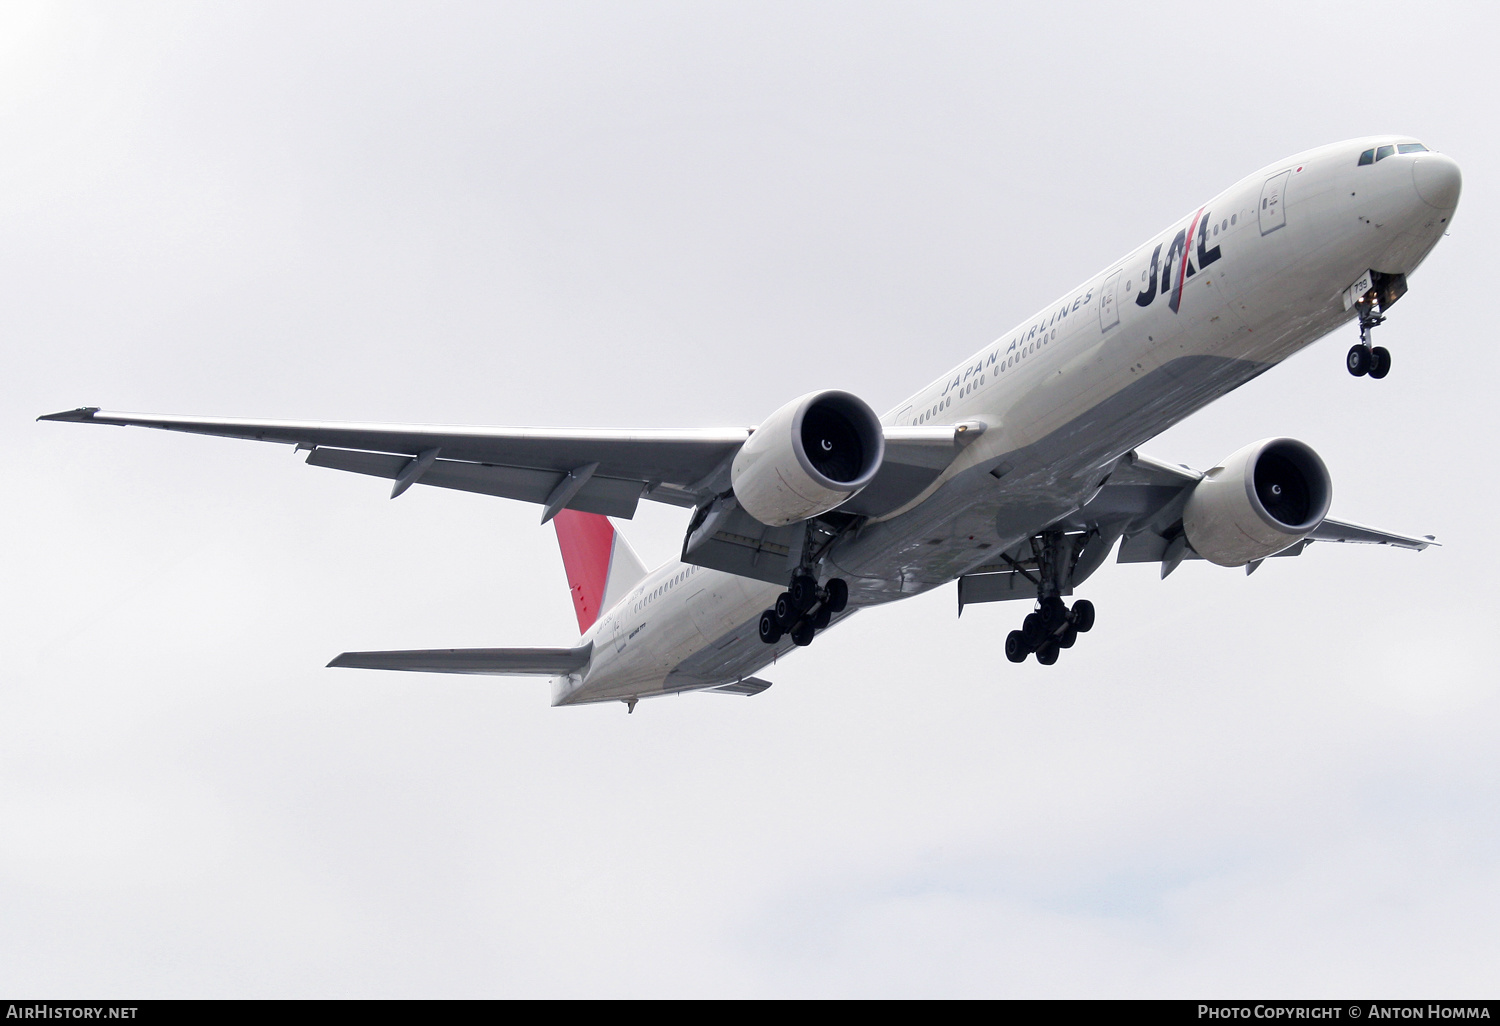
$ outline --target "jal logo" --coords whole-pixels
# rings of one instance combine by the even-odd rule
[[[1163,244],[1157,244],[1152,253],[1146,282],[1134,301],[1141,307],[1148,307],[1161,295],[1169,296],[1168,306],[1174,314],[1179,312],[1183,287],[1187,279],[1221,258],[1220,246],[1207,247],[1208,233],[1212,217],[1201,207],[1188,228],[1178,231],[1166,249],[1166,257],[1162,259]],[[1196,234],[1197,266],[1193,264],[1192,241]]]

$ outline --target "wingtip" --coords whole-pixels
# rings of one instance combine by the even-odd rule
[[[36,421],[87,422],[92,420],[94,415],[100,411],[100,407],[82,407],[77,409],[39,416]]]
[[[345,667],[349,664],[345,661],[351,654],[346,652],[338,655],[327,664],[325,668]]]

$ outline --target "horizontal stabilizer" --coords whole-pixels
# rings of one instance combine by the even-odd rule
[[[336,667],[484,675],[556,676],[579,670],[588,663],[593,648],[590,643],[576,648],[505,648],[346,652],[331,661],[327,666]]]

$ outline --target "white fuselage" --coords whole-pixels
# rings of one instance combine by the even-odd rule
[[[1457,203],[1458,171],[1451,160],[1433,152],[1398,154],[1361,167],[1358,155],[1373,146],[1411,141],[1386,137],[1323,146],[1266,167],[1189,212],[1136,250],[1111,264],[918,392],[882,419],[887,426],[981,422],[986,429],[924,493],[833,547],[826,570],[850,582],[850,610],[929,590],[985,562],[988,554],[1030,536],[1086,503],[1116,460],[1151,437],[1353,318],[1342,294],[1365,271],[1409,274],[1443,235]],[[781,587],[673,561],[652,572],[584,634],[594,653],[583,672],[554,681],[554,705],[601,701],[695,689],[745,678],[792,646],[762,644],[755,629],[761,612],[773,603]]]

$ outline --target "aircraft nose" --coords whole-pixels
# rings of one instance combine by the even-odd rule
[[[1456,162],[1443,154],[1428,152],[1419,155],[1413,165],[1413,183],[1418,196],[1428,205],[1439,210],[1448,211],[1456,208],[1461,189],[1461,173]]]

